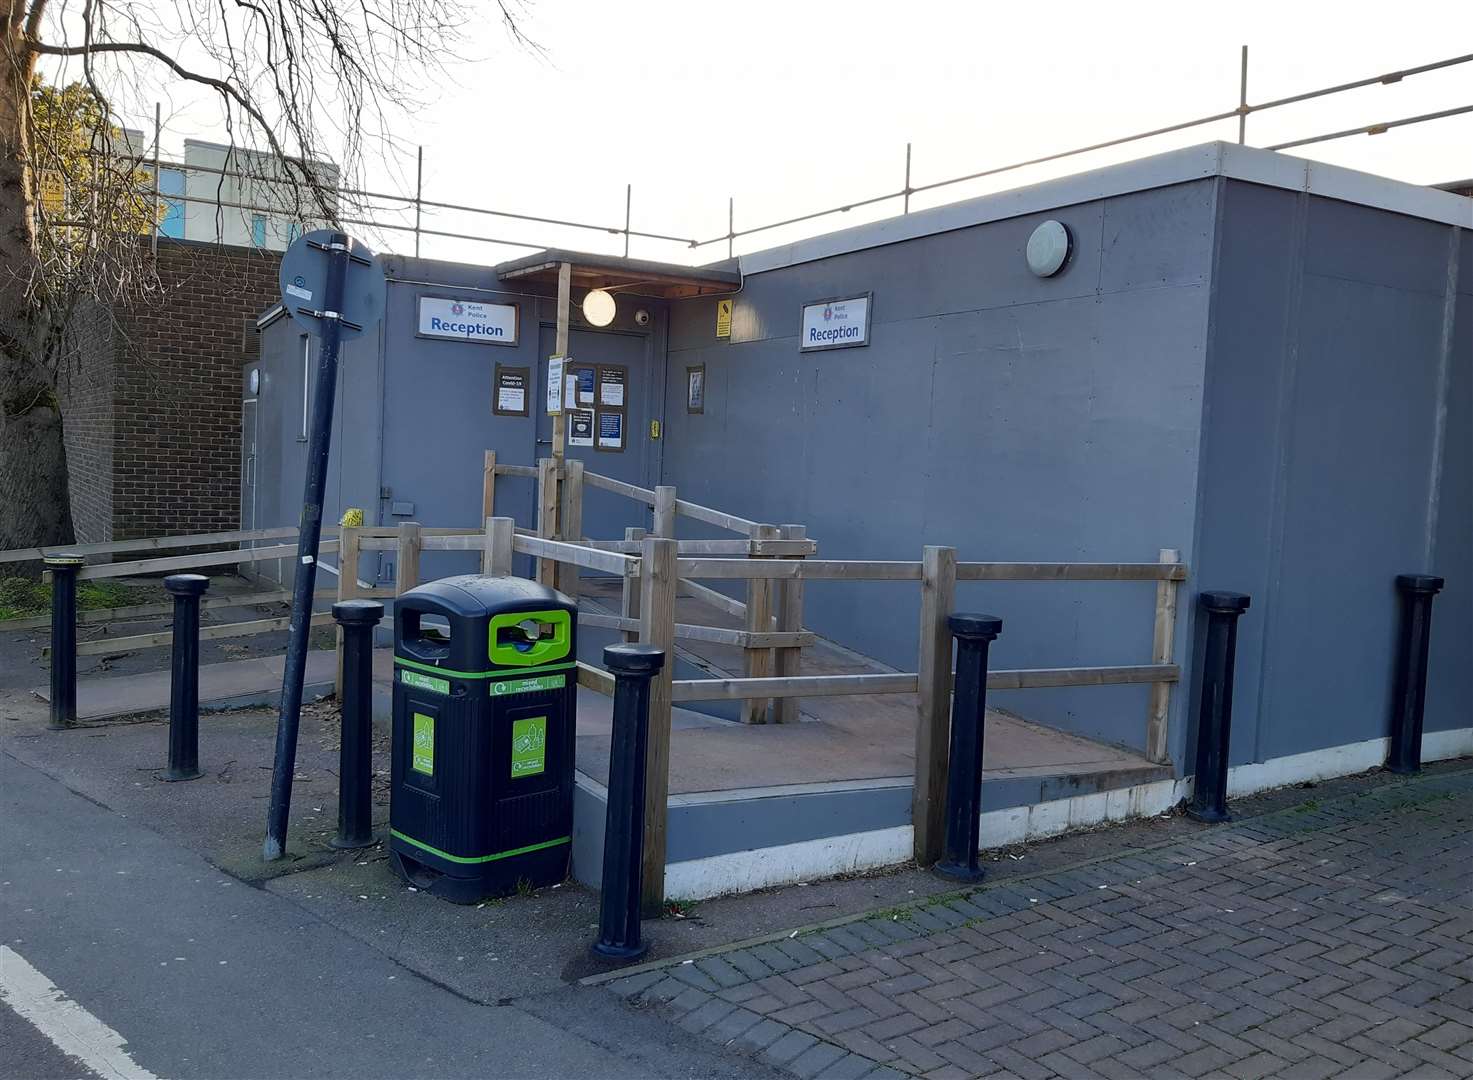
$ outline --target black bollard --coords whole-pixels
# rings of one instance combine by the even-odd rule
[[[195,574],[177,574],[164,578],[164,586],[174,597],[171,674],[169,761],[165,779],[169,781],[188,781],[203,775],[199,766],[198,734],[199,712],[199,624],[200,598],[209,586],[209,577]]]
[[[360,599],[334,603],[332,613],[343,633],[343,699],[341,703],[341,717],[338,834],[330,843],[333,848],[350,849],[372,845],[375,841],[372,828],[371,787],[372,761],[372,665],[373,631],[385,612],[382,603]]]
[[[1409,774],[1420,772],[1430,633],[1432,599],[1445,585],[1444,579],[1438,576],[1409,574],[1396,576],[1396,585],[1401,597],[1401,616],[1394,695],[1392,701],[1390,744],[1386,768],[1394,773]]]
[[[942,858],[932,867],[936,874],[954,880],[970,882],[981,881],[985,872],[978,862],[987,670],[989,645],[1000,633],[1003,621],[998,617],[979,614],[954,614],[948,617],[948,625],[957,642],[956,671],[950,729],[948,776]]]
[[[1200,698],[1197,734],[1196,768],[1193,799],[1187,810],[1190,816],[1204,822],[1229,821],[1226,800],[1237,626],[1238,619],[1250,604],[1250,596],[1241,593],[1213,591],[1200,594],[1199,601],[1207,614],[1206,638],[1200,677]]]
[[[620,643],[604,648],[604,665],[615,677],[611,744],[598,941],[590,947],[595,958],[624,964],[644,955],[648,945],[641,940],[641,903],[646,751],[648,739],[650,682],[666,663],[665,650],[651,645]]]
[[[45,556],[42,563],[52,574],[50,671],[50,718],[48,726],[52,729],[64,729],[76,721],[76,580],[85,560],[79,555],[66,553]]]

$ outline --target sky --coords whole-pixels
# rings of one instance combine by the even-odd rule
[[[633,227],[703,240],[725,235],[730,196],[738,230],[899,189],[903,184],[906,142],[912,143],[912,183],[927,183],[1234,108],[1238,103],[1240,46],[1248,44],[1250,103],[1473,52],[1473,5],[1464,0],[1369,2],[1095,3],[775,2],[528,0],[522,27],[544,50],[540,56],[509,43],[485,6],[471,0],[466,31],[475,61],[457,64],[418,91],[425,108],[395,124],[397,155],[367,163],[373,187],[413,192],[416,146],[423,146],[426,198],[617,226],[624,221],[626,183],[631,184]],[[1249,117],[1248,142],[1260,145],[1473,103],[1473,63]],[[1373,136],[1356,136],[1289,152],[1412,182],[1431,183],[1473,177],[1473,113]],[[1236,140],[1235,119],[916,196],[911,207],[922,208],[1215,139]],[[594,251],[620,252],[623,240],[607,234],[441,212],[425,218],[429,227]],[[737,240],[738,253],[899,213],[899,200]],[[164,132],[164,154],[179,153],[184,136],[220,139],[208,108],[174,94]],[[421,251],[430,256],[493,263],[532,249],[429,238]],[[724,257],[726,241],[701,248],[636,238],[631,255],[685,263]],[[413,251],[407,234],[380,232],[369,243],[400,252]]]

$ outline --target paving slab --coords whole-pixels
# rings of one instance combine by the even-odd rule
[[[1407,779],[1380,772],[1327,797],[1277,792],[1277,807],[1131,849],[1012,876],[993,884],[794,929],[713,953],[640,966],[618,981],[595,977],[586,982],[610,986],[627,1007],[647,1007],[679,1025],[687,1016],[683,1002],[648,997],[649,976],[690,963],[721,974],[725,994],[736,1000],[760,982],[749,959],[778,941],[809,942],[829,960],[811,979],[789,979],[789,997],[764,1020],[772,1047],[802,1050],[763,1058],[797,1077],[811,1076],[842,1059],[846,1074],[887,1067],[933,1075],[984,1076],[1003,1069],[1043,1077],[1167,1075],[1390,1075],[1387,1053],[1458,1076],[1473,1075],[1473,941],[1467,907],[1473,892],[1473,760],[1464,759]],[[880,945],[866,930],[902,922],[921,929],[911,942]],[[1376,1014],[1346,1013],[1346,1002],[1375,1003]],[[866,1005],[880,1000],[893,1010],[879,1022]],[[962,909],[980,913],[958,923]]]

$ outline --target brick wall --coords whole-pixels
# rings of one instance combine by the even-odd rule
[[[278,298],[279,253],[212,244],[160,239],[157,266],[163,297],[118,311],[110,384],[111,457],[89,448],[106,425],[94,403],[102,393],[81,399],[77,433],[72,435],[73,416],[66,416],[70,443],[81,450],[72,470],[72,504],[80,539],[101,539],[93,534],[99,507],[108,506],[110,539],[239,529],[240,384],[243,361],[258,350],[254,318]],[[97,490],[110,489],[110,501],[104,503]],[[107,362],[93,361],[101,374]]]
[[[100,305],[86,305],[72,317],[69,354],[59,386],[64,412],[64,433],[69,474],[69,492],[76,536],[79,542],[104,542],[112,539],[112,479],[114,444],[113,404],[114,362],[113,329],[109,312]]]

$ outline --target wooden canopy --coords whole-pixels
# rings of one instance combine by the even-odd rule
[[[580,289],[607,289],[621,294],[666,299],[677,299],[733,293],[741,287],[741,276],[734,263],[695,268],[666,263],[556,250],[548,250],[498,265],[494,269],[501,281],[541,287],[528,290],[556,295],[560,265],[566,263],[571,266],[571,286]]]

